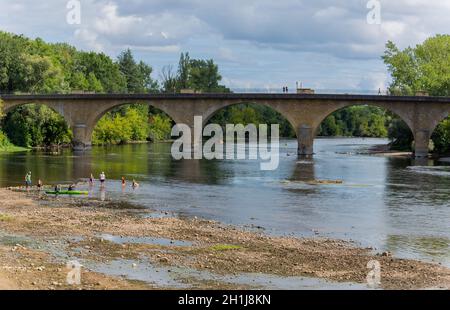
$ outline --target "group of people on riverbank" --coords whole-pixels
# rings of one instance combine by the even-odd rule
[[[25,176],[25,182],[26,190],[28,191],[33,186],[32,181],[32,173],[30,170]],[[106,174],[102,171],[99,176],[100,186],[101,188],[105,188],[106,184]],[[89,180],[89,185],[91,188],[94,187],[95,181],[95,179],[92,173],[91,174]],[[133,179],[131,186],[133,189],[137,189],[140,185],[135,181],[137,180]],[[41,179],[39,179],[37,183],[37,187],[39,191],[43,188],[43,183]],[[127,183],[125,177],[122,177],[121,180],[122,188],[125,188]],[[74,191],[76,187],[76,184],[71,184],[68,189],[68,191]],[[56,193],[57,192],[61,191],[61,187],[60,185],[56,185],[54,189]]]

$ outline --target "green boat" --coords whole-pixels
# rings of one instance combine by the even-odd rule
[[[51,195],[87,195],[90,193],[87,191],[58,191],[60,192],[52,191],[46,191],[46,194]]]

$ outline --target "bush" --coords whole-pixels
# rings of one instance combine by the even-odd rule
[[[164,115],[160,114],[156,114],[150,118],[149,131],[149,139],[152,141],[158,141],[170,139],[171,136],[172,122],[170,118]]]
[[[132,132],[131,125],[124,117],[118,114],[109,113],[101,119],[98,123],[94,131],[92,139],[94,145],[119,144],[125,143],[131,140]]]
[[[435,130],[432,136],[432,140],[434,145],[434,152],[438,153],[439,154],[446,154],[450,153],[450,118],[448,118],[440,123]]]
[[[0,130],[0,148],[5,148],[9,146],[10,144],[10,142],[7,136]]]
[[[388,132],[388,136],[391,141],[391,148],[398,150],[410,151],[412,149],[412,145],[414,138],[412,133],[408,126],[405,122],[400,119],[393,119],[389,127]]]
[[[54,145],[58,145],[71,142],[72,135],[63,117],[49,108],[43,105],[31,105],[22,106],[17,108],[6,116],[3,122],[3,128],[8,137],[13,144],[24,147],[38,147]]]

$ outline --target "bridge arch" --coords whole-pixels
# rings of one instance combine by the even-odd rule
[[[20,107],[30,105],[42,105],[46,106],[64,118],[67,124],[70,124],[70,120],[65,113],[64,109],[63,104],[56,103],[52,102],[32,101],[21,101],[23,102],[8,103],[4,104],[3,108],[3,112],[5,115],[11,112]]]
[[[339,111],[355,106],[364,106],[380,108],[393,114],[400,118],[407,126],[415,138],[415,128],[414,111],[405,109],[399,104],[394,104],[382,102],[371,103],[359,102],[335,102],[331,103],[323,102],[318,109],[315,110],[309,124],[303,126],[300,130],[302,136],[299,140],[299,155],[305,155],[309,156],[314,154],[313,147],[314,140],[317,136],[319,132],[321,124],[330,116]]]
[[[325,119],[334,113],[349,107],[356,106],[365,106],[376,107],[381,108],[392,113],[397,116],[408,125],[409,129],[414,133],[414,118],[412,115],[411,111],[406,110],[402,107],[397,105],[382,102],[376,103],[368,103],[360,102],[362,103],[352,102],[342,102],[324,107],[321,113],[317,115],[316,120],[313,125],[316,134],[321,124],[325,121]]]
[[[293,115],[287,112],[286,110],[278,108],[277,104],[272,102],[252,100],[242,100],[238,101],[230,101],[218,103],[217,105],[211,105],[202,113],[203,119],[203,127],[220,111],[229,107],[248,104],[249,105],[258,105],[267,107],[274,111],[287,120],[290,125],[296,134],[297,134],[296,130],[297,126],[297,122]]]
[[[92,145],[92,137],[96,126],[101,119],[103,117],[109,112],[113,111],[115,109],[125,106],[137,104],[141,104],[149,106],[157,109],[165,113],[172,121],[177,122],[177,115],[174,117],[171,109],[166,107],[164,104],[158,102],[140,101],[126,100],[128,101],[124,101],[109,103],[101,103],[97,106],[95,111],[85,118],[82,122],[74,124],[75,129],[78,132],[74,133],[75,138],[74,145],[76,149],[84,149]]]
[[[11,104],[5,104],[3,110],[4,117],[2,122],[5,122],[5,132],[9,134],[11,141],[20,146],[41,146],[49,144],[70,143],[71,141],[64,138],[71,138],[70,131],[70,118],[68,118],[66,114],[59,104],[36,101],[24,101]],[[45,139],[49,135],[43,136],[42,144],[41,144],[33,138],[32,141],[40,144],[28,144],[22,139],[26,136],[24,133],[20,134],[20,129],[18,133],[17,130],[16,123],[14,126],[13,136],[10,136],[11,132],[8,129],[8,123],[14,121],[9,118],[11,117],[15,117],[13,113],[22,108],[29,107],[31,106],[38,107],[45,107],[53,113],[57,118],[57,122],[63,122],[64,126],[57,130],[58,134],[51,136],[50,140]],[[50,130],[55,134],[54,127],[55,123],[53,123]],[[48,119],[39,125],[45,125],[49,119]],[[39,112],[35,111],[31,113],[39,113],[43,111],[39,109]],[[26,123],[31,123],[25,119],[22,119]],[[21,110],[21,117],[23,114],[24,110]],[[59,131],[60,129],[65,131],[63,136],[63,131]],[[33,123],[38,120],[33,119]],[[19,121],[16,118],[15,121]],[[33,117],[33,114],[30,115]]]

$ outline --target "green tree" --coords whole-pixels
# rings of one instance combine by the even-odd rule
[[[391,141],[391,145],[393,149],[399,150],[403,150],[407,151],[411,150],[414,138],[412,133],[406,123],[398,118],[395,118],[391,123],[388,130],[388,136]]]
[[[16,109],[7,115],[3,121],[3,127],[5,132],[8,136],[13,144],[25,147],[40,147],[54,145],[59,145],[65,143],[70,143],[71,139],[71,133],[63,117],[44,105],[31,105],[22,106]]]
[[[81,79],[80,72],[87,80],[89,75],[93,75],[101,84],[102,91],[109,93],[127,92],[127,79],[121,71],[119,64],[115,63],[110,57],[102,53],[98,54],[93,52],[78,52],[74,55],[73,64],[73,69],[74,74],[71,77],[71,88],[77,90],[95,90],[96,87],[89,89],[89,82],[88,85],[77,82]]]
[[[179,89],[186,89],[190,87],[191,62],[190,58],[189,53],[182,53],[180,57],[178,68],[177,87]]]
[[[130,49],[127,49],[118,56],[118,62],[120,70],[125,77],[126,81],[127,91],[130,93],[143,93],[154,92],[158,91],[158,83],[152,79],[151,75],[153,71],[151,67],[143,62],[136,63],[133,55]]]
[[[391,93],[399,95],[413,95],[419,91],[425,91],[434,96],[450,96],[450,35],[437,35],[430,38],[413,48],[409,47],[401,51],[393,42],[389,41],[386,45],[386,49],[383,58],[392,77],[392,82],[390,86]],[[432,137],[437,152],[445,152],[450,144],[450,132],[447,132],[448,128],[445,122],[440,124]],[[396,126],[395,131],[398,136],[398,141],[403,141],[405,146],[411,145],[411,141],[403,139],[408,136],[412,141],[412,135],[408,133],[410,130],[402,126]]]
[[[171,132],[172,126],[172,122],[170,118],[162,114],[156,114],[150,117],[149,131],[150,133],[149,137],[151,141],[160,141],[170,139]]]
[[[435,131],[432,136],[432,140],[435,148],[434,151],[440,154],[449,154],[450,152],[450,119],[446,119],[438,125]]]
[[[175,75],[170,66],[163,68],[162,75],[162,84],[164,92],[179,92],[183,89],[191,89],[200,92],[205,92],[226,93],[231,91],[224,86],[219,84],[223,77],[219,74],[219,69],[212,59],[208,60],[196,59],[191,59],[188,53],[182,53],[179,61],[177,73]]]
[[[419,91],[427,91],[430,95],[439,96],[450,96],[450,35],[438,35],[428,39],[422,44],[418,45],[414,48],[409,47],[402,51],[398,49],[394,43],[390,41],[386,44],[386,50],[382,58],[387,65],[392,78],[390,89],[392,93],[407,95],[413,95]]]

